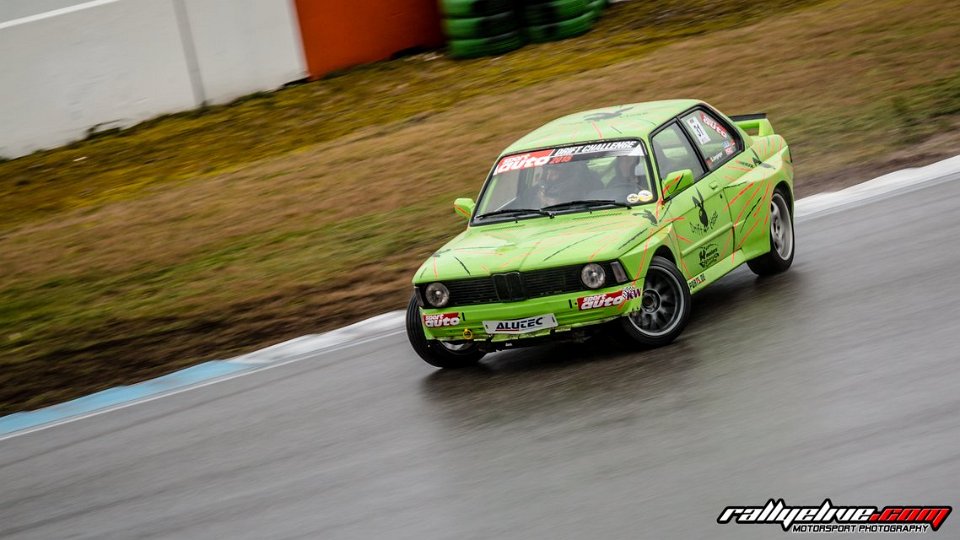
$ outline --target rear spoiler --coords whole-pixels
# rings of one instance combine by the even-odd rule
[[[769,136],[775,133],[769,120],[766,113],[753,113],[755,114],[736,115],[728,117],[737,126],[747,132],[756,131],[756,136]]]

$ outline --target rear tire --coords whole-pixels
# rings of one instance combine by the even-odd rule
[[[659,347],[669,344],[680,335],[688,322],[691,311],[691,297],[686,279],[676,266],[668,259],[656,255],[651,262],[646,275],[642,292],[641,309],[627,315],[620,320],[622,330],[634,342],[647,347]]]
[[[485,355],[474,342],[467,342],[455,346],[447,345],[437,340],[428,340],[424,335],[419,305],[415,294],[409,302],[406,315],[406,330],[409,341],[415,352],[425,361],[436,368],[455,369],[476,365],[481,358]]]
[[[794,228],[793,218],[787,196],[783,187],[777,187],[771,199],[770,216],[770,248],[767,253],[751,260],[747,261],[748,267],[756,274],[760,276],[767,276],[785,272],[792,264],[795,251]]]

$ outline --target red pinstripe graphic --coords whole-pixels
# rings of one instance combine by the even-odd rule
[[[739,250],[742,246],[745,241],[760,222],[757,220],[751,228],[745,233],[736,249]]]
[[[675,235],[677,239],[683,241],[687,243],[691,243],[693,241],[689,239],[685,237],[684,237],[678,233],[674,232]]]
[[[738,194],[727,203],[726,207],[729,209],[735,201],[747,191],[753,187],[758,184],[747,184],[747,186],[742,189]]]
[[[745,202],[741,210],[733,224],[736,227],[740,222],[741,218],[749,205]],[[754,188],[759,188],[763,184],[758,183],[754,184]],[[748,198],[753,198],[751,197],[757,193],[751,193]]]
[[[608,246],[614,241],[620,239],[620,235],[617,235],[612,238],[598,247],[590,256],[588,260],[592,262],[598,253]]]
[[[527,252],[519,254],[501,264],[499,268],[504,268],[513,262],[517,260],[521,260],[526,257],[527,257],[533,253],[533,250]]]
[[[669,180],[667,185],[665,186],[664,191],[668,191],[674,187],[682,178],[682,175],[677,175],[676,178],[672,179]]]
[[[748,172],[752,171],[754,169],[733,165],[729,165],[730,168],[741,171]]]
[[[740,241],[736,249],[739,250],[755,228],[761,223],[758,219],[754,224],[743,236]],[[772,183],[765,192],[760,202],[757,206],[757,208],[754,212],[754,214],[761,209],[764,205],[763,203],[767,200],[767,196],[772,187]]]
[[[644,265],[648,248],[649,241],[649,237],[644,243],[644,247],[638,267],[636,273],[639,275]],[[636,286],[636,284],[640,277],[638,277],[632,281],[632,285]]]
[[[595,122],[591,122],[591,124],[594,128],[598,135],[600,139],[603,139],[604,138],[601,132],[601,131]]]

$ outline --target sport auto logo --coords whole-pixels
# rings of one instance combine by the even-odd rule
[[[423,315],[423,323],[425,327],[432,328],[456,326],[460,324],[460,317],[458,312],[454,312],[452,313],[447,313],[428,315]]]
[[[915,506],[907,505],[887,506],[882,509],[872,506],[835,506],[830,499],[825,499],[820,506],[787,506],[783,499],[776,500],[770,499],[765,506],[727,506],[718,517],[717,522],[723,525],[732,521],[741,524],[778,524],[785,531],[801,533],[920,533],[938,530],[952,510],[951,506]]]
[[[641,293],[634,287],[628,287],[620,291],[609,293],[593,295],[578,298],[577,302],[579,310],[585,310],[615,306],[620,305],[627,300],[638,298]]]

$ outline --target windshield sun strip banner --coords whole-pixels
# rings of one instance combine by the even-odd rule
[[[626,155],[639,156],[644,156],[643,148],[639,140],[622,140],[561,147],[509,155],[502,158],[494,169],[496,174],[517,170],[576,161]]]

